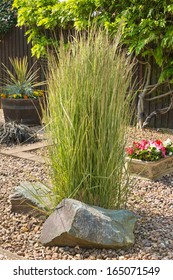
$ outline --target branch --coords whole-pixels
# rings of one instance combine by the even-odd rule
[[[156,115],[161,115],[167,113],[173,106],[173,96],[171,99],[171,102],[169,106],[161,109],[157,109],[150,114],[146,119],[142,126],[142,128],[146,127],[150,122],[152,118],[158,116]]]
[[[148,90],[150,88],[156,87],[154,86],[159,85],[158,83],[156,84],[149,85],[147,86]]]
[[[151,66],[148,62],[147,67],[148,65],[148,71],[146,80],[144,88],[142,93],[141,94],[142,97],[144,98],[147,92],[147,88],[150,82],[151,72]]]
[[[148,95],[152,93],[153,91],[157,89],[157,87],[158,87],[162,84],[156,83],[158,84],[149,85],[145,88],[148,90],[151,90],[147,93],[145,94]],[[141,93],[143,92],[143,89],[138,89],[138,92]]]
[[[157,96],[156,96],[152,98],[146,98],[145,101],[151,101],[161,98],[165,97],[172,94],[173,92],[173,91],[169,91],[171,92],[168,92],[164,94]]]
[[[144,84],[144,88],[142,92],[138,95],[138,102],[137,106],[138,116],[138,126],[141,130],[142,128],[145,114],[144,111],[144,99],[147,92],[150,81],[151,71],[151,66],[148,62],[147,64],[148,68],[148,73],[146,70],[145,75],[144,81],[145,80],[146,80]]]
[[[157,89],[160,84],[158,83],[154,85],[151,85],[150,87],[154,86],[153,87],[150,91],[145,94],[145,95],[149,95],[150,94]],[[149,86],[147,87],[149,88]]]

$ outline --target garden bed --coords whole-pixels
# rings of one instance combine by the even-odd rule
[[[126,250],[94,249],[88,249],[61,247],[46,248],[39,243],[40,232],[42,228],[42,222],[35,218],[24,215],[11,213],[10,208],[9,196],[15,187],[22,181],[35,181],[39,180],[46,183],[49,182],[48,174],[48,170],[45,164],[30,161],[25,159],[21,159],[1,154],[0,159],[0,225],[0,247],[4,250],[9,251],[23,258],[31,260],[38,259],[38,260],[63,259],[75,259],[79,260],[84,259],[139,259],[144,259],[148,260],[155,259],[173,259],[173,173],[163,177],[155,182],[151,181],[145,181],[141,179],[137,179],[134,187],[131,191],[131,196],[129,196],[127,208],[140,216],[135,233],[136,241],[134,246]],[[139,140],[143,138],[154,139],[158,138],[165,140],[168,138],[173,139],[172,131],[158,132],[153,130],[137,131],[130,129],[130,135],[129,144],[134,140],[131,134],[135,135],[135,140]],[[1,253],[0,259],[10,259],[9,254],[6,255]]]

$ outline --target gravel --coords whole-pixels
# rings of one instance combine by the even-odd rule
[[[87,259],[94,260],[98,259],[107,260],[113,259],[120,260],[173,260],[173,173],[163,177],[156,181],[137,179],[136,180],[128,199],[127,208],[140,216],[135,232],[136,241],[133,247],[124,250],[120,249],[116,250],[104,249],[83,249],[76,246],[75,248],[63,247],[44,247],[39,242],[40,233],[42,228],[43,222],[30,216],[12,213],[9,199],[9,195],[13,192],[14,187],[18,185],[21,181],[40,181],[44,183],[49,182],[48,171],[48,167],[44,164],[34,162],[24,159],[17,158],[0,154],[0,246],[0,259],[12,259],[9,254],[6,255],[1,253],[6,251],[18,255],[19,260],[22,258],[30,260],[55,260],[57,259],[70,260],[74,259],[79,260]],[[130,135],[129,144],[133,139],[132,135],[135,135],[135,140],[141,140],[142,138],[151,139],[164,139],[171,138],[173,141],[173,135],[171,130],[162,130],[158,131],[150,129],[150,130],[141,131],[130,129]]]

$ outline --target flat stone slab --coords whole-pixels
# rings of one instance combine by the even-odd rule
[[[13,212],[27,214],[29,214],[35,217],[39,217],[40,218],[45,219],[46,215],[46,214],[45,210],[48,208],[52,208],[52,206],[48,196],[51,196],[52,194],[50,189],[44,185],[38,182],[36,183],[32,183],[25,181],[27,182],[23,182],[18,186],[14,189],[14,192],[11,196],[10,194],[11,210]]]
[[[26,145],[28,146],[18,146],[14,148],[12,148],[4,149],[0,150],[0,153],[9,156],[7,155],[11,156],[16,157],[33,161],[41,163],[45,163],[45,161],[44,157],[36,155],[33,154],[28,152],[29,151],[35,150],[46,147],[49,145],[51,145],[52,144],[47,142],[49,141],[40,141],[42,142],[38,142],[31,144]]]
[[[7,250],[5,250],[0,247],[0,260],[25,260],[25,258],[18,255]]]
[[[45,159],[41,156],[35,155],[31,153],[25,152],[17,152],[19,153],[10,154],[11,156],[20,158],[33,161],[41,163],[45,163]]]
[[[135,241],[133,231],[138,218],[135,214],[127,210],[114,210],[106,209],[99,207],[91,206],[76,200],[72,199],[64,199],[57,207],[55,211],[51,214],[45,222],[42,230],[40,240],[43,245],[48,246],[69,246],[73,247],[77,245],[81,247],[88,248],[113,248],[111,249],[128,247],[133,245]]]
[[[38,142],[31,144],[29,144],[25,146],[19,146],[1,150],[0,153],[8,155],[15,154],[20,152],[24,152],[33,150],[45,147],[49,145],[50,144],[46,141],[40,141],[42,142]]]

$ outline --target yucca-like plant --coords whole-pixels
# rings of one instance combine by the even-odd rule
[[[98,31],[90,31],[87,35],[78,36],[65,48],[62,40],[56,55],[49,55],[49,72],[47,80],[48,84],[49,110],[46,121],[48,125],[48,136],[52,139],[53,145],[49,147],[49,152],[52,174],[53,191],[56,206],[64,197],[72,197],[87,203],[107,208],[118,208],[125,207],[129,183],[129,178],[125,166],[125,155],[124,150],[127,138],[127,128],[130,123],[132,114],[132,105],[133,95],[130,89],[131,83],[133,64],[130,57],[118,47],[119,43],[119,37],[114,42],[110,42],[108,36],[102,30]]]
[[[7,76],[3,81],[2,93],[6,95],[9,97],[13,96],[15,94],[20,94],[22,99],[25,96],[32,98],[36,98],[35,97],[33,93],[35,88],[37,88],[45,84],[45,81],[39,82],[38,81],[38,73],[39,69],[34,70],[34,64],[33,64],[30,69],[28,65],[28,60],[26,56],[22,57],[24,58],[17,58],[19,57],[13,58],[9,58],[9,59],[14,71],[14,75],[13,73],[8,67],[3,64],[3,70],[6,72]]]

